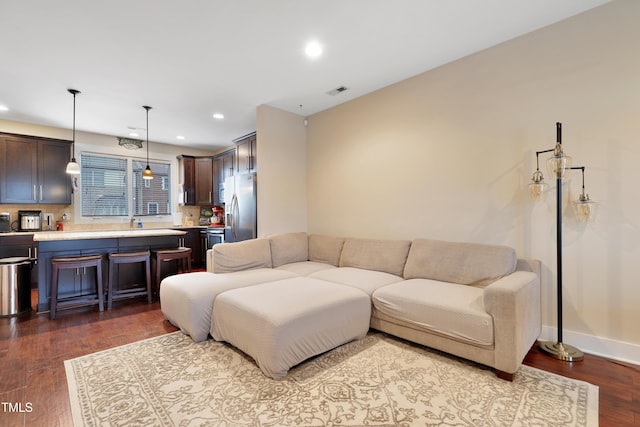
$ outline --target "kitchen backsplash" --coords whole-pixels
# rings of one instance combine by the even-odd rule
[[[56,229],[56,221],[63,221],[63,214],[68,214],[70,219],[64,222],[64,231],[91,231],[108,230],[129,229],[129,223],[125,221],[121,223],[119,219],[115,220],[113,224],[76,224],[74,220],[74,210],[72,205],[52,205],[48,204],[44,205],[33,204],[25,205],[0,204],[0,212],[8,212],[11,216],[12,228],[17,230],[18,210],[38,210],[42,211],[43,225],[42,229],[46,231],[47,227],[45,216],[46,212],[52,214],[54,220],[51,226],[52,231]],[[178,206],[177,211],[178,215],[173,216],[176,218],[181,218],[181,225],[185,225],[189,217],[194,219],[194,225],[199,225],[198,220],[200,216],[200,207],[196,206]],[[177,227],[174,223],[174,218],[164,222],[154,222],[148,227],[157,228],[166,228]],[[144,216],[142,220],[144,224]]]

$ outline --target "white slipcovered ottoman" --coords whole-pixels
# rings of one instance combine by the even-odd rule
[[[165,278],[161,283],[159,293],[160,297],[161,309],[166,319],[184,333],[191,336],[194,341],[199,342],[207,339],[211,325],[211,312],[214,299],[221,293],[227,290],[297,276],[296,274],[282,270],[276,270],[269,268],[259,268],[231,273],[219,274],[204,272],[198,272],[175,275]]]
[[[370,298],[366,293],[354,288],[308,277],[297,277],[245,288],[230,290],[218,295],[213,304],[212,324],[210,332],[214,339],[228,342],[253,358],[265,375],[277,379],[285,376],[290,368],[308,358],[353,340],[363,338],[369,329],[371,306]]]

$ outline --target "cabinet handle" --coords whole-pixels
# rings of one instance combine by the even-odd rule
[[[38,252],[37,254],[38,248],[36,247],[34,247],[34,259],[35,259],[34,263],[37,264]]]
[[[28,248],[28,258],[31,258],[31,248]]]
[[[39,186],[40,188],[39,187],[40,191],[40,196],[39,200],[42,201],[43,199],[43,187],[42,185]]]
[[[212,201],[212,193],[210,190],[209,195],[209,203],[213,202]]]
[[[186,191],[184,191],[184,204],[186,205],[188,202],[188,192]]]
[[[36,194],[36,186],[34,183],[33,188],[33,200],[36,201],[37,201]]]

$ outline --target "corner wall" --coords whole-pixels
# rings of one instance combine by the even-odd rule
[[[306,129],[303,124],[304,117],[262,104],[257,109],[257,197],[258,233],[259,237],[287,232],[306,231],[307,227],[306,210],[307,197],[306,178]]]
[[[596,224],[578,225],[566,204],[580,193],[580,171],[574,171],[564,185],[564,341],[587,351],[640,363],[640,331],[637,327],[640,267],[640,199],[636,197],[640,151],[640,58],[631,47],[640,44],[640,2],[614,2],[401,82],[308,118],[308,231],[333,235],[407,239],[419,237],[510,245],[516,248],[519,256],[543,260],[542,291],[544,338],[555,339],[556,303],[555,181],[547,177],[552,189],[545,202],[537,205],[527,200],[527,186],[535,167],[535,152],[555,147],[555,122],[562,122],[564,151],[573,157],[575,166],[586,165],[586,190],[601,206]],[[540,155],[542,169],[546,155]]]

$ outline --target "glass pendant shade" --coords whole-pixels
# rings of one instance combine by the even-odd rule
[[[150,180],[154,179],[153,174],[149,165],[147,165],[143,172],[142,177],[142,178],[146,180]]]
[[[564,155],[561,144],[556,144],[556,147],[554,151],[554,156],[553,156],[547,160],[547,168],[550,175],[559,178],[563,178],[565,174],[566,170],[570,169],[572,165],[572,160],[570,156]]]
[[[538,169],[533,174],[531,182],[528,186],[529,192],[529,199],[532,201],[542,201],[547,190],[549,185],[544,182],[542,173]]]
[[[72,158],[70,162],[69,161],[66,167],[66,173],[69,174],[73,175],[77,175],[81,173],[81,171],[80,167],[75,158]]]
[[[597,215],[597,211],[598,205],[594,202],[589,199],[589,195],[584,192],[584,189],[578,200],[573,202],[574,211],[578,222],[581,223],[593,223]]]

